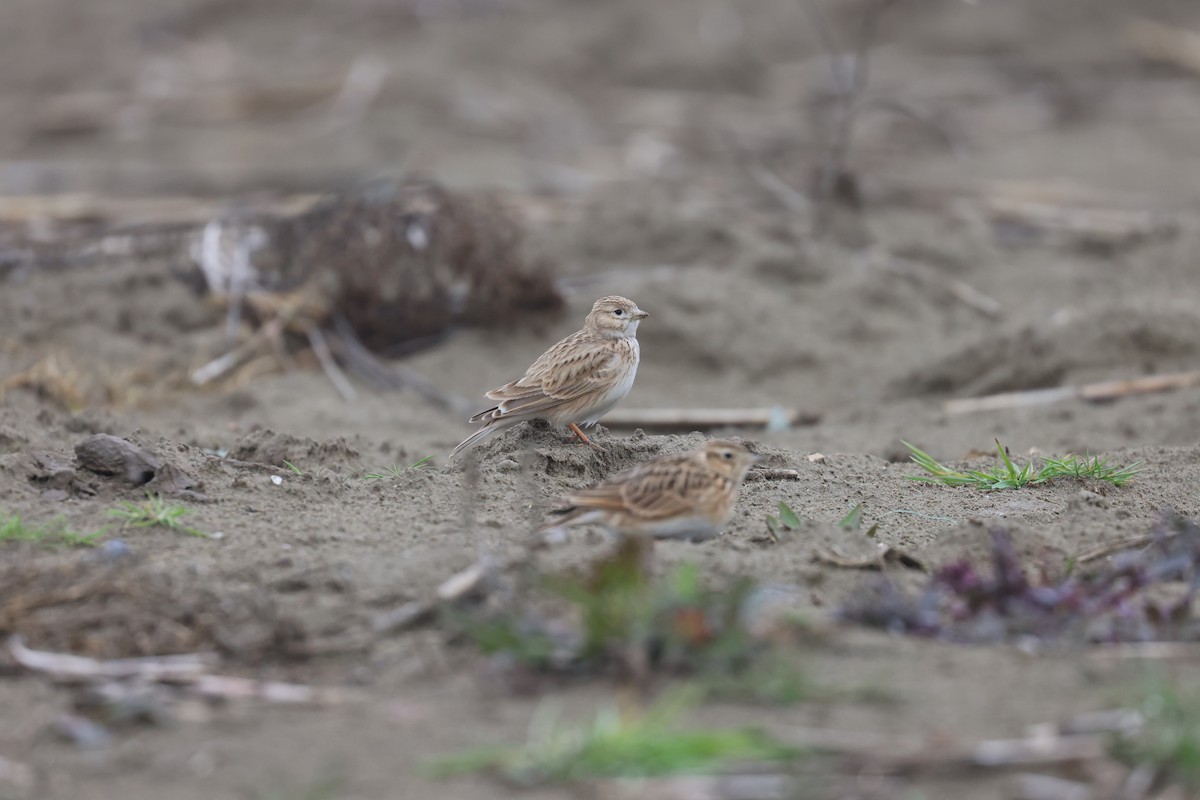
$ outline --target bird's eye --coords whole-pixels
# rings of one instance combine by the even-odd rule
[[[618,308],[613,311],[614,315],[619,316],[623,316],[624,312],[623,309]]]
[[[735,457],[732,451],[724,451],[722,455],[727,460],[731,460]]]

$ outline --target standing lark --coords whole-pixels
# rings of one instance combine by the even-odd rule
[[[595,523],[604,525],[610,532],[648,536],[655,538],[706,539],[718,535],[732,514],[740,486],[749,468],[762,459],[735,441],[711,440],[700,447],[683,453],[658,456],[593,487],[562,497],[564,507],[550,513],[561,517],[547,527]]]
[[[597,449],[580,428],[590,426],[615,407],[630,392],[641,356],[636,334],[640,321],[649,316],[632,301],[619,296],[607,296],[596,301],[580,330],[564,338],[540,356],[521,378],[485,393],[487,398],[498,402],[495,406],[472,417],[470,423],[483,422],[483,426],[451,451],[450,459],[493,434],[525,420],[544,419],[554,425],[567,426],[584,443]]]

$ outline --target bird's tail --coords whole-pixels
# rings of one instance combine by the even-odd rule
[[[455,459],[458,455],[479,443],[488,438],[493,434],[502,429],[499,425],[485,425],[476,431],[452,450],[449,455],[449,460]]]

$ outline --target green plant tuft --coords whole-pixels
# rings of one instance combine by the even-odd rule
[[[995,440],[1002,463],[986,471],[972,470],[959,471],[946,466],[912,444],[902,441],[911,453],[911,460],[926,471],[926,475],[906,476],[909,480],[953,486],[968,486],[986,491],[1018,488],[1045,483],[1058,478],[1072,477],[1104,481],[1119,487],[1134,479],[1143,467],[1141,461],[1122,467],[1113,466],[1107,457],[1080,457],[1070,454],[1060,459],[1044,458],[1040,467],[1035,468],[1033,460],[1019,468],[1010,457],[1005,447]]]
[[[161,496],[147,494],[147,499],[139,504],[132,501],[120,501],[117,507],[108,510],[107,514],[120,520],[123,528],[139,528],[160,527],[198,537],[209,538],[208,534],[182,523],[182,518],[190,511],[184,506],[168,504]]]
[[[1113,755],[1131,766],[1152,769],[1157,785],[1175,784],[1187,790],[1191,796],[1200,791],[1200,692],[1190,687],[1185,691],[1162,679],[1155,679],[1144,693],[1136,709],[1141,718],[1141,723],[1115,739],[1111,748]]]
[[[781,501],[778,505],[778,516],[772,515],[767,515],[766,522],[770,538],[774,541],[778,541],[780,533],[795,530],[801,527],[800,519],[787,503]]]
[[[62,546],[75,547],[91,547],[96,545],[100,537],[107,533],[108,527],[90,533],[84,533],[70,529],[62,518],[49,524],[37,525],[25,522],[19,515],[0,513],[0,543],[19,542],[35,544],[50,547]]]
[[[560,783],[596,778],[628,778],[717,773],[739,762],[789,761],[799,757],[799,751],[780,744],[761,731],[749,728],[685,731],[672,724],[678,709],[660,704],[641,717],[629,718],[612,709],[601,711],[590,725],[575,727],[562,726],[542,707],[531,723],[529,740],[520,747],[489,747],[438,760],[430,768],[437,777],[489,770],[508,780],[523,785]]]
[[[377,472],[370,473],[363,475],[363,480],[379,480],[398,477],[407,472],[419,470],[429,464],[434,456],[430,455],[423,458],[406,467],[395,465],[390,467],[386,467]]]

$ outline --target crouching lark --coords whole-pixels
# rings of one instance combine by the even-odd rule
[[[559,426],[566,426],[584,443],[597,449],[580,428],[592,425],[617,405],[632,388],[640,357],[636,334],[640,321],[649,316],[632,301],[619,296],[607,296],[596,301],[584,322],[583,328],[558,342],[535,361],[522,378],[487,392],[485,396],[497,405],[471,417],[470,422],[484,425],[450,452],[451,459],[495,433],[525,420],[542,419]]]
[[[550,513],[559,516],[544,531],[564,525],[601,524],[614,533],[697,540],[710,538],[719,534],[732,514],[740,486],[749,468],[762,459],[735,441],[713,440],[691,451],[654,458],[595,486],[563,497],[564,506]]]

